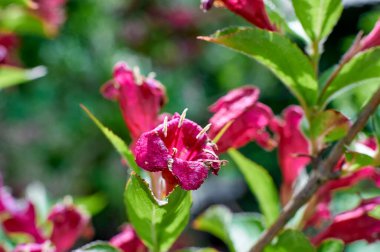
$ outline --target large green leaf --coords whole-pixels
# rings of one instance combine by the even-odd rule
[[[7,66],[3,65],[5,66],[0,66],[0,90],[2,89],[35,79],[44,76],[46,73],[46,68],[41,66],[30,69],[23,69],[18,67],[8,66]]]
[[[135,161],[134,155],[133,154],[123,140],[102,124],[84,105],[81,105],[82,108],[90,118],[98,127],[103,133],[119,153],[127,162],[130,168],[132,168],[134,172],[138,174],[141,172],[138,166]]]
[[[201,39],[223,45],[253,58],[270,69],[291,91],[297,98],[303,106],[310,106],[315,104],[317,96],[318,87],[313,68],[306,55],[293,43],[281,34],[255,28],[250,28],[239,27],[235,28],[230,28],[217,32],[209,37],[199,37]]]
[[[228,246],[230,251],[235,252],[248,252],[264,229],[260,215],[252,213],[239,213],[233,214],[227,207],[220,205],[215,205],[208,209],[194,221],[193,226],[195,229],[207,232],[212,234],[220,239]]]
[[[302,252],[316,252],[316,250],[309,240],[308,239],[302,232],[293,230],[286,230],[279,236],[277,242],[273,245],[269,245],[269,246],[265,248],[264,252]]]
[[[91,252],[120,252],[122,251],[113,246],[107,242],[100,241],[96,241],[91,243],[90,243],[78,249],[74,250],[74,252],[86,252],[84,251]]]
[[[343,252],[344,250],[344,244],[342,240],[334,239],[328,239],[324,241],[323,242],[323,243],[319,245],[318,250],[316,251],[321,252]]]
[[[261,211],[265,217],[267,225],[272,224],[278,217],[280,208],[280,204],[277,190],[273,181],[267,170],[262,167],[254,162],[250,160],[245,157],[235,149],[230,149],[228,152],[242,173],[251,191],[256,197],[259,203]]]
[[[342,68],[339,73],[332,81],[327,88],[325,93],[320,97],[319,101],[320,105],[324,105],[332,99],[337,95],[347,91],[356,86],[368,84],[373,85],[378,85],[380,81],[380,48],[374,48],[358,54],[346,64]]]
[[[185,191],[178,187],[170,194],[167,200],[164,204],[158,204],[148,186],[139,176],[132,174],[125,191],[125,201],[128,216],[138,235],[149,248],[154,252],[167,251],[179,236],[189,221],[191,204],[191,194],[189,191]]]
[[[308,35],[312,41],[319,41],[323,39],[329,35],[339,19],[341,14],[343,10],[343,6],[341,0],[292,0],[293,4],[296,14],[302,25],[305,31]]]

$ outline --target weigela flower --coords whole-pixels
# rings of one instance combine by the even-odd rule
[[[6,234],[22,233],[26,235],[30,238],[32,242],[41,243],[45,241],[45,239],[37,226],[36,221],[36,214],[34,206],[31,202],[27,201],[17,201],[12,197],[10,193],[5,190],[5,188],[0,188],[0,221],[4,230]]]
[[[52,232],[50,237],[50,241],[55,245],[57,252],[68,251],[72,247],[88,226],[89,222],[89,217],[79,209],[72,204],[64,202],[55,205],[52,209],[47,219],[52,222],[53,226]]]
[[[11,33],[4,33],[0,32],[0,65],[17,65],[18,61],[14,56],[15,49],[19,46],[19,40],[15,34]]]
[[[185,190],[194,190],[198,189],[207,177],[210,169],[216,176],[220,168],[221,162],[215,152],[215,146],[210,140],[206,133],[209,127],[209,125],[203,129],[194,122],[185,118],[186,109],[180,117],[177,113],[170,120],[166,120],[154,129],[143,134],[137,141],[135,149],[137,164],[142,168],[150,172],[165,172],[174,176],[176,182]]]
[[[118,101],[123,114],[124,119],[132,138],[133,142],[143,133],[153,129],[155,127],[160,123],[159,113],[162,107],[166,102],[166,94],[163,85],[150,76],[146,77],[142,76],[137,69],[133,70],[128,67],[126,63],[120,62],[114,67],[114,79],[108,82],[102,87],[101,92],[106,98]]]
[[[334,217],[333,223],[315,237],[311,239],[314,244],[318,244],[325,239],[330,238],[334,238],[341,239],[345,243],[349,243],[360,240],[365,240],[368,242],[374,242],[380,238],[380,220],[374,217],[370,216],[370,212],[380,205],[380,197],[372,198],[373,199],[363,200],[357,208],[341,213]]]
[[[281,197],[284,204],[289,200],[293,192],[293,187],[296,180],[302,170],[305,169],[310,161],[309,155],[309,142],[301,131],[300,126],[304,113],[301,107],[297,106],[290,106],[283,111],[282,118],[277,118],[271,121],[270,129],[278,136],[278,158],[283,178],[281,189]]]
[[[360,50],[363,51],[373,47],[379,46],[380,44],[380,18],[375,25],[375,26],[371,32],[360,41]]]
[[[258,88],[251,86],[246,86],[240,88],[234,89],[210,106],[209,110],[214,113],[210,121],[212,125],[209,135],[211,138],[215,138],[225,127],[228,127],[221,137],[218,141],[218,152],[222,153],[226,151],[230,148],[238,148],[242,147],[251,141],[255,141],[262,147],[267,150],[271,150],[277,145],[270,135],[266,130],[266,129],[273,117],[272,110],[267,106],[257,101],[258,100],[260,92]],[[230,123],[232,125],[225,126]]]
[[[36,5],[36,7],[31,11],[34,13],[43,20],[47,27],[49,33],[55,34],[60,25],[62,25],[65,20],[65,13],[64,8],[63,8],[66,2],[66,0],[33,0]]]
[[[123,228],[122,232],[111,238],[110,243],[112,245],[120,249],[125,252],[131,252],[129,251],[138,252],[147,252],[148,250],[147,248],[142,242],[137,235],[134,229],[131,225],[125,225]]]
[[[243,17],[249,22],[258,27],[264,29],[271,31],[277,31],[276,27],[271,22],[266,11],[265,6],[263,0],[201,0],[201,6],[205,11],[211,8],[213,4],[220,6],[224,6],[236,14]]]

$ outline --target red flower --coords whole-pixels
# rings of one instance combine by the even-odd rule
[[[218,5],[222,5],[226,7],[231,11],[240,16],[241,16],[254,25],[262,29],[265,29],[271,31],[277,31],[276,27],[271,22],[266,11],[265,6],[263,0],[215,0],[217,1],[211,0],[202,0],[201,7],[206,10],[210,9],[214,2]]]
[[[28,235],[34,242],[39,243],[46,241],[41,232],[38,228],[36,222],[36,215],[34,206],[31,202],[21,201],[16,201],[4,188],[0,188],[0,214],[2,217],[0,220],[4,230],[7,234],[18,233],[22,233]]]
[[[159,124],[159,114],[160,110],[166,101],[166,96],[164,86],[153,78],[141,76],[137,71],[132,71],[125,63],[121,62],[114,67],[114,79],[108,82],[102,87],[101,91],[104,97],[118,101],[123,114],[124,119],[132,137],[133,142],[143,133],[151,130]]]
[[[219,171],[221,162],[215,152],[215,148],[208,137],[206,133],[209,126],[203,129],[195,123],[189,120],[184,118],[184,114],[180,117],[177,113],[170,121],[166,120],[154,129],[143,134],[137,141],[135,149],[137,164],[142,168],[150,172],[159,172],[168,173],[174,176],[176,182],[185,190],[195,190],[199,188],[206,178],[210,169],[215,175]]]
[[[19,46],[19,40],[15,34],[11,33],[0,33],[0,65],[18,65],[18,61],[14,56],[15,49]]]
[[[82,234],[89,223],[89,217],[73,205],[71,204],[64,203],[55,205],[48,216],[48,220],[53,223],[53,228],[52,233],[50,238],[51,242],[55,245],[57,252],[67,251],[74,245],[77,240]]]
[[[380,236],[380,220],[369,215],[370,212],[380,205],[380,197],[367,200],[363,200],[361,204],[356,208],[337,215],[334,219],[332,224],[329,226],[322,232],[312,239],[313,244],[318,244],[325,239],[330,238],[335,238],[343,240],[346,243],[350,243],[359,240],[365,240],[369,242],[373,242],[377,240]]]
[[[125,252],[147,252],[148,250],[147,248],[142,242],[137,235],[134,229],[131,225],[127,225],[123,228],[122,232],[111,238],[110,243],[112,245],[120,249]]]
[[[260,92],[258,88],[251,86],[247,86],[232,90],[226,95],[221,98],[208,109],[212,112],[215,113],[210,120],[212,126],[209,134],[211,138],[215,138],[225,127],[227,124],[231,123],[218,141],[218,152],[222,153],[226,151],[230,148],[238,148],[242,147],[251,141],[255,141],[265,149],[270,150],[274,148],[276,144],[271,138],[266,129],[273,117],[273,113],[269,107],[257,101],[258,100]]]
[[[301,121],[304,115],[302,108],[298,106],[290,106],[283,111],[283,119],[277,118],[271,122],[271,129],[277,134],[278,140],[278,158],[283,177],[283,182],[281,188],[281,194],[282,202],[285,203],[289,200],[293,192],[294,183],[302,170],[307,166],[310,161],[310,158],[304,156],[309,154],[309,142],[303,134],[300,128]]]

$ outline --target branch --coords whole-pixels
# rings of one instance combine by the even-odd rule
[[[373,114],[380,103],[380,87],[359,114],[358,118],[349,131],[346,136],[335,145],[327,158],[323,160],[316,158],[317,162],[316,167],[313,171],[308,182],[300,192],[289,201],[283,209],[277,221],[268,229],[264,232],[250,251],[251,252],[261,252],[272,240],[303,205],[306,204],[316,191],[326,182],[334,178],[333,168],[334,168],[336,164],[344,153],[344,148],[351,143],[357,134],[363,129],[371,115]]]

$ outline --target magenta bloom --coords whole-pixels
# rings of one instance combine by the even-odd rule
[[[4,188],[0,188],[0,214],[2,217],[0,220],[4,230],[7,234],[22,233],[28,235],[34,242],[39,243],[46,241],[41,232],[38,228],[36,222],[36,215],[34,206],[31,202],[21,201],[16,201]]]
[[[360,44],[361,48],[360,46],[361,51],[363,51],[380,45],[380,18],[375,25],[375,26],[371,32],[361,40]]]
[[[32,11],[38,16],[45,22],[48,27],[49,32],[55,33],[61,24],[62,25],[65,20],[65,16],[64,5],[66,4],[66,0],[33,0],[36,4],[37,8]]]
[[[315,237],[311,239],[314,244],[318,244],[325,239],[330,238],[335,238],[343,240],[346,243],[350,243],[359,240],[365,240],[369,242],[373,242],[377,240],[380,236],[380,220],[370,216],[369,213],[373,210],[380,205],[380,197],[367,200],[363,200],[361,204],[357,208],[345,212],[340,214],[335,217],[333,223]]]
[[[214,2],[218,5],[223,5],[236,14],[242,17],[254,25],[262,29],[265,29],[271,31],[277,31],[276,27],[272,24],[269,18],[265,8],[264,1],[262,0],[201,0],[201,7],[206,10],[210,9]]]
[[[126,124],[130,132],[133,142],[144,132],[151,130],[159,124],[159,113],[166,100],[165,90],[162,84],[151,77],[146,77],[142,76],[136,71],[131,70],[125,62],[119,62],[114,69],[114,79],[108,82],[102,87],[101,91],[104,97],[118,101]]]
[[[185,190],[194,190],[198,189],[207,177],[210,169],[216,175],[220,168],[221,162],[215,152],[215,147],[211,142],[206,133],[207,127],[203,129],[195,123],[176,114],[168,122],[167,120],[152,130],[143,134],[137,141],[135,149],[137,164],[142,168],[150,172],[168,172],[175,177],[177,183]]]
[[[256,141],[259,145],[265,149],[270,150],[274,148],[276,144],[266,129],[273,117],[273,113],[269,107],[257,101],[258,100],[260,92],[258,88],[251,86],[246,86],[240,88],[234,89],[211,105],[209,109],[214,114],[210,120],[212,126],[209,134],[211,138],[215,138],[218,134],[228,123],[232,123],[224,133],[217,143],[218,143],[218,152],[222,153],[226,151],[230,148],[240,148],[252,141]]]
[[[124,252],[147,252],[148,250],[147,248],[142,242],[137,235],[134,229],[131,225],[125,225],[123,228],[122,232],[111,238],[110,243],[112,245],[120,249]]]
[[[18,62],[14,54],[16,49],[19,45],[19,40],[17,36],[15,34],[11,33],[0,33],[0,65],[18,65]]]
[[[282,202],[285,203],[289,200],[293,192],[294,183],[302,170],[309,164],[310,158],[305,156],[309,155],[309,142],[301,131],[300,126],[304,114],[302,108],[298,106],[290,106],[283,111],[283,119],[277,118],[271,122],[271,129],[277,134],[278,140],[278,154],[279,164],[282,172],[283,180],[281,188],[281,194]]]
[[[58,204],[53,207],[47,219],[52,222],[53,228],[50,240],[54,244],[56,248],[56,252],[60,252],[67,251],[74,245],[77,240],[82,234],[89,223],[89,217],[73,205],[62,203],[64,204]]]

